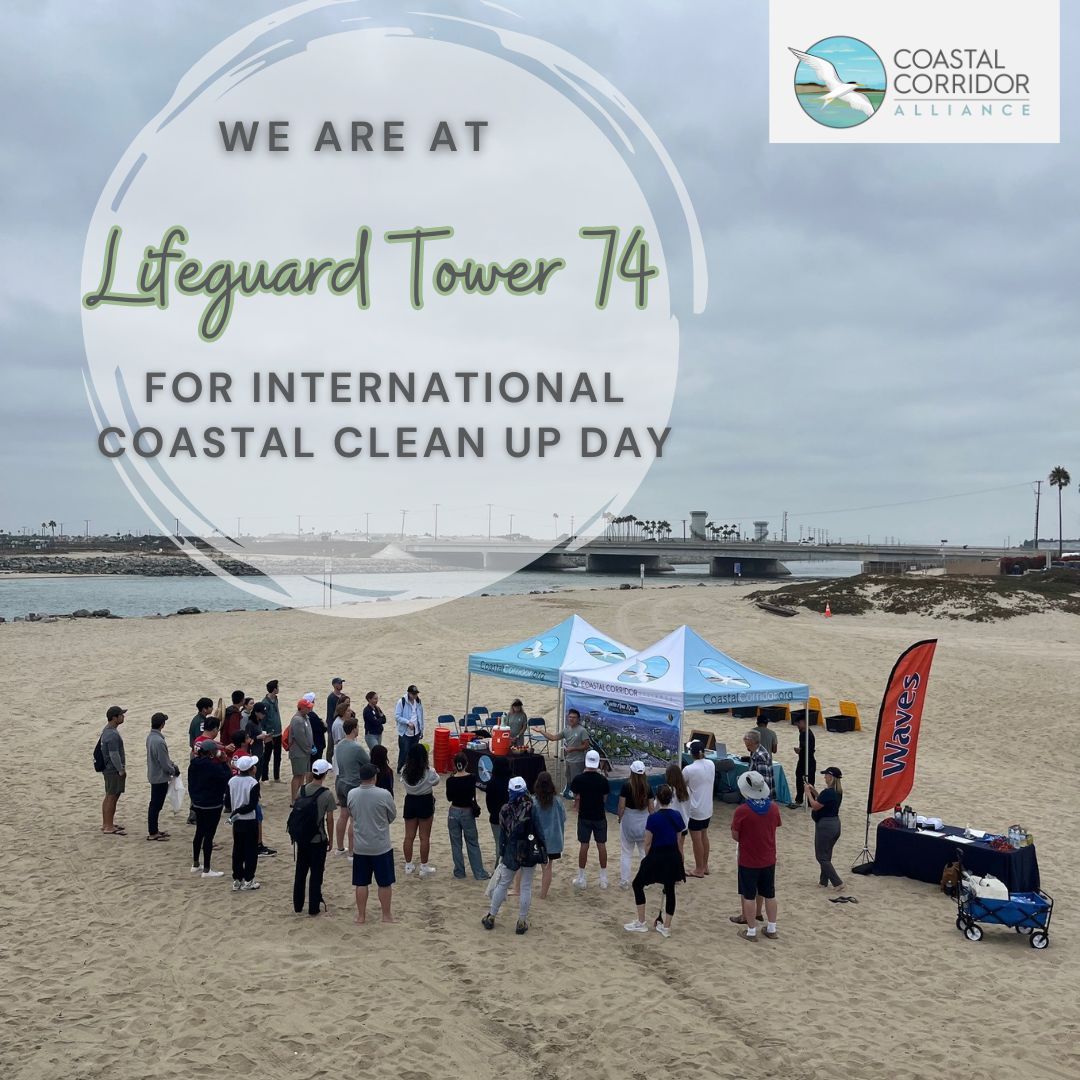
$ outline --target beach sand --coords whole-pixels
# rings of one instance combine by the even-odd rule
[[[1080,888],[1080,806],[1074,694],[1080,620],[1053,613],[982,625],[900,616],[774,618],[744,601],[748,587],[713,586],[468,599],[393,621],[336,620],[287,611],[0,627],[0,701],[4,702],[5,793],[0,804],[0,1074],[7,1080],[50,1078],[310,1077],[350,1073],[387,1078],[600,1077],[887,1078],[1080,1077],[1080,950],[1073,911]],[[726,919],[736,906],[730,805],[716,804],[711,877],[681,886],[672,937],[625,934],[633,909],[630,893],[598,890],[594,850],[585,894],[571,889],[572,859],[558,862],[551,898],[534,902],[529,934],[514,936],[515,909],[506,906],[493,933],[482,930],[483,884],[453,879],[441,796],[433,836],[434,879],[399,878],[393,897],[397,924],[354,927],[348,862],[328,860],[326,892],[333,916],[316,920],[291,914],[292,862],[284,832],[288,786],[268,784],[266,837],[282,854],[260,863],[261,893],[231,894],[227,876],[205,882],[189,874],[189,827],[166,810],[167,845],[145,843],[145,736],[152,711],[167,711],[169,749],[186,770],[186,730],[196,698],[281,680],[285,705],[310,688],[324,701],[331,675],[342,674],[356,697],[375,687],[390,704],[412,680],[421,686],[429,717],[464,707],[467,652],[527,637],[575,611],[620,640],[642,647],[684,622],[750,667],[808,684],[830,712],[842,696],[859,702],[863,734],[818,734],[818,766],[841,765],[847,794],[837,863],[859,905],[830,904],[817,882],[809,815],[785,809],[778,843],[779,940],[746,943]],[[931,635],[940,639],[924,717],[913,805],[922,813],[1001,832],[1020,821],[1036,836],[1044,886],[1058,901],[1049,950],[1037,952],[1010,930],[992,927],[979,943],[968,943],[954,927],[955,907],[936,888],[903,879],[847,875],[860,849],[873,727],[885,680],[901,649]],[[117,817],[130,831],[125,839],[100,834],[101,779],[92,771],[91,750],[112,702],[125,705],[129,780]],[[474,678],[472,702],[502,709],[519,693],[530,713],[554,717],[554,692]],[[735,749],[748,722],[690,714],[687,727],[711,727]],[[794,728],[782,727],[778,757],[794,781]],[[228,871],[230,832],[223,826],[215,865]],[[613,829],[611,878],[618,879],[618,831]],[[490,867],[492,842],[483,818],[480,839]],[[571,813],[566,853],[575,853]]]

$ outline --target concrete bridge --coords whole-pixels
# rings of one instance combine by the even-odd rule
[[[789,576],[785,561],[841,560],[862,562],[865,572],[897,573],[912,567],[925,568],[942,566],[944,557],[982,559],[1025,554],[1023,549],[969,548],[935,545],[804,544],[778,541],[642,540],[594,539],[587,541],[566,537],[552,544],[532,540],[410,539],[400,544],[410,554],[451,565],[493,569],[564,569],[584,565],[589,572],[602,573],[636,574],[643,563],[647,574],[671,572],[675,565],[708,564],[711,576],[733,578],[738,563],[742,577],[761,578]]]

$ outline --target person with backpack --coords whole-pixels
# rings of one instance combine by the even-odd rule
[[[423,734],[423,723],[424,719],[423,708],[418,687],[410,684],[405,695],[400,698],[395,708],[395,717],[398,739],[398,751],[397,774],[402,774],[409,751],[421,741]]]
[[[193,855],[191,873],[201,872],[202,879],[223,877],[223,872],[210,869],[214,836],[219,825],[231,776],[231,770],[222,755],[220,746],[212,739],[202,739],[194,746],[195,753],[188,770],[187,783],[190,802],[196,821],[196,829],[192,844]]]
[[[165,802],[171,780],[180,775],[180,770],[170,757],[163,730],[168,717],[164,712],[155,712],[151,718],[151,730],[146,738],[147,777],[151,792],[148,810],[148,830],[147,839],[153,841],[168,841],[169,834],[159,830],[159,816]]]
[[[492,930],[499,911],[506,898],[516,873],[520,870],[520,887],[519,914],[515,932],[521,936],[528,931],[528,921],[535,867],[547,863],[547,856],[541,820],[523,777],[515,776],[510,779],[508,786],[509,800],[500,812],[500,863],[496,870],[489,909],[481,921],[485,929]]]
[[[123,741],[118,729],[124,721],[126,710],[116,704],[107,709],[107,723],[100,736],[93,755],[95,770],[103,774],[105,793],[102,804],[102,834],[122,836],[127,833],[121,824],[115,823],[115,813],[119,798],[126,788],[126,761]]]
[[[333,766],[328,762],[319,758],[311,767],[313,779],[301,786],[287,823],[287,830],[295,846],[296,860],[293,893],[293,907],[297,914],[303,913],[306,890],[309,916],[318,916],[323,906],[322,885],[327,854],[334,831],[334,808],[336,800],[334,792],[323,785]],[[310,886],[307,880],[310,875]]]
[[[256,812],[260,801],[260,784],[255,774],[259,762],[254,756],[240,759],[237,763],[238,774],[228,779],[227,796],[233,833],[232,870],[233,878],[232,891],[250,891],[257,890],[262,887],[255,877],[259,855],[259,825]]]

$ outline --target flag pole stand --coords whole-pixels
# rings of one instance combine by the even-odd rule
[[[869,849],[870,814],[866,815],[866,830],[864,840],[864,846],[851,869],[853,873],[864,874],[869,874],[873,872],[874,858]]]

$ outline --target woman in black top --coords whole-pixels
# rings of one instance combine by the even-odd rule
[[[378,744],[371,749],[370,758],[371,764],[377,768],[376,786],[385,789],[392,795],[394,794],[394,771],[389,765],[387,747]]]
[[[366,704],[363,711],[364,732],[365,738],[369,751],[381,744],[383,731],[386,723],[386,717],[380,706],[377,692],[369,691],[365,696]]]
[[[809,783],[806,787],[808,801],[815,824],[815,855],[820,867],[819,886],[826,887],[831,884],[837,889],[843,888],[843,884],[832,863],[833,849],[841,834],[839,811],[843,796],[840,768],[828,767],[823,774],[826,786],[819,792]]]
[[[445,782],[446,796],[450,804],[448,815],[448,828],[454,866],[453,877],[463,879],[466,875],[462,850],[463,839],[468,852],[470,867],[475,880],[485,880],[490,877],[483,864],[482,854],[479,846],[475,815],[473,809],[476,796],[476,777],[467,771],[467,757],[459,753],[453,760],[454,772]]]

